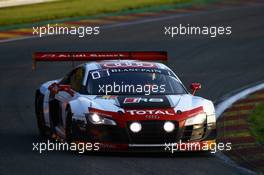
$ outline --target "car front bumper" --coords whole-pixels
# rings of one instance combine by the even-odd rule
[[[143,129],[137,133],[133,133],[129,128],[129,124],[133,121],[128,121],[126,127],[122,128],[117,125],[114,126],[110,125],[96,125],[89,123],[85,124],[77,120],[73,120],[73,138],[75,141],[82,142],[100,143],[100,148],[103,150],[146,150],[150,149],[164,151],[169,144],[172,147],[180,143],[184,144],[188,144],[199,145],[210,144],[215,143],[216,135],[216,123],[209,123],[211,124],[204,123],[200,125],[190,126],[184,126],[180,123],[176,121],[173,121],[175,125],[174,131],[169,133],[165,132],[162,126],[167,121],[156,120],[144,121],[140,121]],[[185,151],[202,151],[198,148],[193,148]],[[184,151],[183,149],[178,151]]]

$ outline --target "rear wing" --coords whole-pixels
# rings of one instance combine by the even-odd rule
[[[35,70],[37,62],[64,62],[71,61],[69,62],[82,61],[90,61],[111,60],[132,60],[153,61],[161,61],[166,62],[168,59],[167,52],[163,51],[142,51],[138,52],[37,52],[33,54],[32,61],[32,69]]]

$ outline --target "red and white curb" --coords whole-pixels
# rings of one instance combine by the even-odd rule
[[[232,93],[232,95],[228,95],[228,97],[223,99],[221,102],[216,105],[216,115],[217,119],[219,119],[225,111],[229,108],[236,102],[247,97],[251,94],[264,89],[264,82],[261,82],[259,83],[247,88],[242,88],[244,89],[236,93]],[[217,152],[216,156],[221,159],[226,163],[231,166],[236,168],[242,172],[240,173],[251,174],[258,174],[246,168],[239,166],[236,162],[232,160],[221,152]]]

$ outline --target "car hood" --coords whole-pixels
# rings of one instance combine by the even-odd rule
[[[204,100],[200,97],[198,97],[188,94],[183,94],[181,95],[164,95],[146,96],[142,96],[134,95],[130,96],[126,95],[114,96],[94,96],[92,99],[92,103],[93,103],[92,107],[95,108],[108,111],[116,111],[124,109],[137,109],[158,108],[174,108],[177,110],[189,110],[196,107],[201,106],[201,100]]]
[[[182,113],[185,112],[186,115],[181,115],[182,116],[189,116],[193,112],[202,111],[209,115],[214,115],[215,113],[214,106],[212,101],[196,96],[189,94],[183,94],[181,95],[174,95],[152,96],[109,96],[87,95],[81,95],[76,99],[70,102],[76,116],[80,115],[80,116],[90,111],[102,113],[115,117],[125,114],[127,119],[127,120],[132,119],[134,120],[136,115],[140,117],[150,114],[158,114],[162,117],[163,116],[170,116],[168,115],[173,114],[171,117],[179,118]]]

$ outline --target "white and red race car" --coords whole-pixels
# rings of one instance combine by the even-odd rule
[[[119,150],[129,150],[143,147],[151,148],[164,146],[165,143],[176,143],[180,141],[186,143],[194,142],[202,144],[207,143],[214,143],[216,136],[216,120],[214,106],[212,102],[203,98],[194,95],[196,90],[202,88],[198,82],[191,85],[192,93],[188,92],[180,80],[173,71],[164,64],[152,61],[163,61],[167,60],[167,52],[76,52],[72,53],[58,52],[40,52],[34,54],[33,65],[34,69],[37,61],[90,61],[76,67],[62,78],[43,83],[36,91],[35,102],[35,107],[38,127],[40,134],[48,136],[55,135],[67,141],[99,143],[104,147]]]

